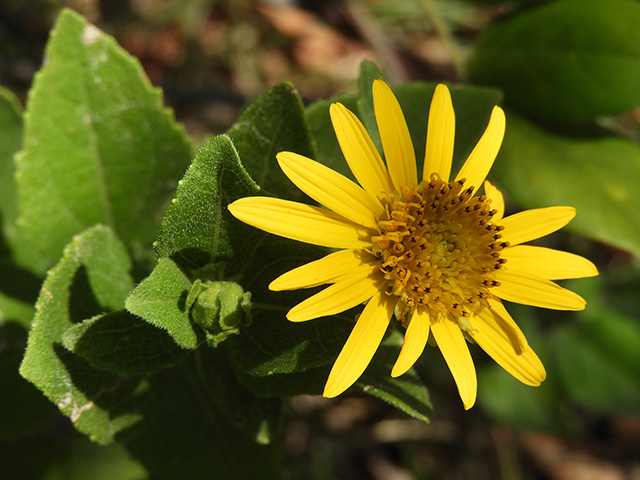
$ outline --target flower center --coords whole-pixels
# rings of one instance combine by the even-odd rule
[[[500,242],[502,227],[490,222],[496,210],[490,210],[490,202],[484,195],[472,198],[473,188],[464,188],[465,180],[447,183],[441,180],[437,174],[433,174],[428,182],[424,180],[414,189],[405,186],[398,192],[392,193],[387,200],[387,217],[378,220],[379,235],[372,236],[372,253],[382,261],[380,268],[387,282],[385,293],[399,297],[409,310],[421,306],[429,310],[430,315],[451,314],[456,318],[465,318],[482,306],[487,307],[491,287],[499,286],[493,275],[507,260],[500,258],[500,251],[508,246],[508,242]]]

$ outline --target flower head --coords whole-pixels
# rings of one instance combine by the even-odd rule
[[[474,406],[477,388],[476,374],[466,339],[474,341],[500,365],[524,384],[539,385],[546,376],[544,367],[503,305],[502,300],[559,310],[582,310],[586,303],[580,296],[555,284],[552,280],[597,275],[595,265],[580,256],[547,248],[521,245],[564,227],[576,214],[572,207],[554,207],[529,210],[505,218],[502,193],[485,179],[500,148],[505,129],[505,116],[501,108],[494,107],[487,128],[456,177],[450,179],[456,118],[447,86],[437,85],[430,108],[422,179],[418,179],[414,149],[403,113],[390,87],[378,79],[373,84],[374,109],[384,151],[385,163],[358,118],[338,102],[330,106],[332,123],[343,154],[359,185],[321,164],[289,151],[276,155],[281,169],[294,184],[326,209],[269,197],[249,197],[234,201],[228,208],[235,217],[262,230],[296,240],[339,250],[324,257],[283,274],[270,284],[271,290],[289,290],[331,284],[291,309],[286,316],[291,321],[300,322],[338,313],[367,302],[332,369],[323,394],[327,397],[337,396],[353,384],[368,366],[393,317],[406,328],[403,346],[390,375],[403,375],[421,355],[430,336],[437,344],[455,380],[465,408]],[[477,195],[479,187],[484,187],[484,194]]]

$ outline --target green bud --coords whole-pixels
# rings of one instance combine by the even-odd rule
[[[190,308],[192,319],[207,332],[217,334],[248,324],[250,320],[251,296],[250,292],[244,292],[241,286],[235,282],[221,281],[217,282],[196,280],[192,286],[187,298],[187,304]]]

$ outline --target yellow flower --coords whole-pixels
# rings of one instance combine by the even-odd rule
[[[368,366],[393,316],[406,328],[403,346],[390,375],[395,377],[404,374],[422,354],[430,335],[439,348],[453,376],[466,409],[475,403],[477,384],[475,368],[465,339],[472,340],[513,376],[525,384],[537,386],[545,379],[546,370],[503,305],[502,300],[558,310],[583,310],[586,301],[550,280],[597,276],[596,266],[583,257],[547,248],[521,245],[560,229],[576,215],[573,207],[553,207],[530,210],[505,217],[502,193],[485,179],[500,148],[505,128],[504,111],[494,106],[487,128],[456,177],[450,180],[456,118],[447,86],[437,85],[430,108],[422,181],[418,180],[414,149],[403,113],[390,87],[378,79],[373,84],[374,108],[387,166],[357,117],[338,102],[330,105],[331,120],[344,157],[360,186],[318,162],[288,151],[276,155],[281,169],[295,185],[326,209],[269,197],[248,197],[237,200],[227,207],[236,218],[262,230],[298,241],[338,249],[325,257],[285,273],[269,284],[272,290],[290,290],[332,284],[289,310],[287,319],[300,322],[335,314],[367,302],[332,369],[323,396],[335,397],[352,385]],[[484,186],[484,195],[475,195],[480,186]]]

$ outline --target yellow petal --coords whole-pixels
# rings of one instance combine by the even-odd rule
[[[504,249],[499,256],[507,260],[506,269],[522,271],[550,280],[580,278],[598,275],[598,271],[594,264],[585,258],[571,253],[542,247],[525,245],[519,245]]]
[[[332,211],[295,202],[268,197],[253,196],[242,198],[230,204],[228,208],[232,215],[243,222],[268,232],[288,238],[316,245],[337,248],[363,248],[371,245],[370,237],[372,233],[368,231],[363,227],[350,222]]]
[[[374,80],[373,87],[374,110],[388,169],[395,189],[399,191],[402,186],[416,187],[417,183],[417,174],[415,153],[409,131],[399,103],[388,85],[381,80]]]
[[[499,107],[495,106],[492,111],[488,126],[461,169],[455,178],[456,181],[466,179],[465,187],[470,187],[479,188],[482,184],[491,168],[500,148],[504,135],[506,122],[503,110]]]
[[[503,267],[495,273],[495,277],[501,284],[491,288],[491,293],[504,300],[522,304],[558,310],[583,310],[586,305],[585,300],[577,294],[543,278],[518,271],[513,271]]]
[[[397,377],[403,374],[413,366],[424,350],[429,336],[429,326],[430,322],[429,315],[426,310],[420,309],[415,309],[413,313],[405,334],[403,345],[400,353],[391,373],[391,377]]]
[[[376,228],[375,216],[382,217],[384,210],[379,200],[373,197],[352,181],[331,169],[319,163],[300,155],[290,152],[281,152],[276,156],[282,170],[293,183],[305,193],[318,202],[333,211],[354,222],[370,228]]]
[[[503,332],[507,335],[513,347],[517,353],[523,353],[528,347],[527,339],[506,309],[501,301],[497,298],[493,298],[489,300],[490,310],[484,309],[479,311],[478,315],[488,321],[495,321]]]
[[[516,378],[527,385],[538,386],[547,376],[543,365],[533,350],[527,345],[524,351],[519,352],[515,350],[508,333],[501,328],[498,319],[491,318],[491,311],[485,308],[485,315],[474,316],[471,321],[474,330],[469,330],[468,333],[480,347],[508,372]]]
[[[511,215],[502,219],[496,223],[505,229],[501,232],[503,241],[508,241],[512,246],[543,237],[565,226],[575,215],[576,210],[572,207],[560,206],[551,207],[528,210]]]
[[[437,173],[443,181],[448,182],[450,175],[454,148],[455,130],[455,115],[449,90],[444,84],[439,84],[436,88],[430,105],[425,153],[423,175],[423,179],[429,180],[432,173]]]
[[[333,283],[342,277],[362,266],[367,262],[373,264],[376,259],[362,250],[345,249],[330,254],[318,260],[306,264],[289,271],[283,274],[271,282],[269,289],[274,291],[291,290],[313,287],[327,283]]]
[[[381,292],[372,297],[359,317],[355,326],[331,370],[322,396],[332,398],[342,393],[354,383],[362,374],[370,362],[383,337],[393,313],[394,303],[390,297]]]
[[[431,324],[431,331],[445,360],[446,363],[454,378],[465,409],[471,408],[475,403],[477,391],[477,379],[474,365],[467,344],[461,331],[458,325],[447,317],[441,318]]]
[[[394,190],[388,172],[378,152],[365,128],[355,115],[340,103],[333,103],[330,108],[330,114],[335,133],[341,149],[350,169],[361,186],[371,195],[376,196],[382,192],[390,192]]]
[[[496,187],[488,181],[485,181],[484,184],[485,195],[491,200],[491,208],[497,210],[497,213],[493,216],[492,221],[497,222],[504,217],[505,206],[504,199],[502,192]]]
[[[342,278],[337,282],[305,300],[291,309],[287,314],[289,321],[300,322],[340,313],[366,301],[381,290],[385,282],[379,273],[378,266],[362,265],[346,276]]]

